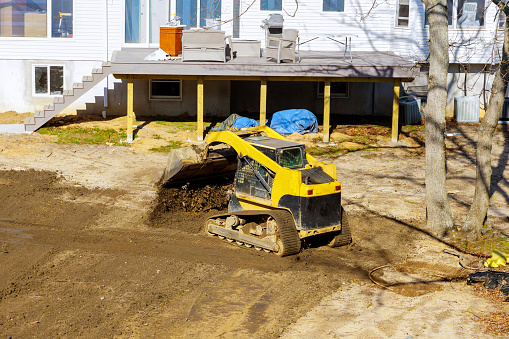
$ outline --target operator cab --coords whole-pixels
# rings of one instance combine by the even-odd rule
[[[265,136],[250,136],[250,137],[243,139],[248,142],[254,147],[281,166],[286,168],[297,169],[304,168],[307,163],[305,149],[305,145],[285,140],[267,137]]]

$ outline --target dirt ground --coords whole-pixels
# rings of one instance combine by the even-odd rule
[[[161,195],[156,185],[166,164],[167,154],[146,151],[162,140],[153,136],[192,142],[192,131],[164,134],[160,124],[148,123],[138,131],[138,139],[131,146],[81,145],[55,144],[55,137],[48,135],[0,135],[0,338],[56,337],[119,338],[358,338],[500,337],[486,332],[486,324],[479,319],[499,311],[509,312],[509,306],[480,296],[463,278],[472,271],[460,266],[458,257],[445,253],[449,246],[419,230],[425,226],[424,189],[424,149],[418,138],[409,133],[396,143],[381,139],[378,150],[351,152],[327,160],[337,165],[343,200],[352,227],[353,244],[341,248],[309,247],[297,255],[279,258],[272,254],[236,246],[204,234],[202,227],[206,212],[195,212],[201,209],[168,207],[166,212],[158,210]],[[448,190],[456,223],[462,224],[473,194],[476,126],[449,127],[447,143]],[[488,224],[507,235],[509,231],[509,132],[502,127],[496,132],[493,152],[494,183]],[[92,125],[122,124],[122,120],[81,122],[76,118],[76,123]],[[16,115],[1,115],[0,123],[18,123]],[[478,258],[467,256],[462,259],[470,266],[481,264]],[[299,137],[302,141],[318,144],[315,137]],[[211,187],[206,196],[221,192]]]

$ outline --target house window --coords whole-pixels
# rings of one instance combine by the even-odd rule
[[[187,26],[187,29],[190,29],[192,27],[198,27],[198,5],[197,0],[176,0],[176,14],[180,19],[180,23]]]
[[[150,12],[149,21],[149,43],[154,43],[159,45],[160,31],[160,27],[166,25],[170,20],[170,0],[150,0],[149,5]]]
[[[234,0],[233,3],[233,38],[239,38],[240,36],[240,0]]]
[[[323,0],[323,11],[342,12],[344,11],[344,0]]]
[[[150,100],[182,100],[182,88],[180,80],[150,80],[149,92],[150,90],[149,96]]]
[[[499,19],[498,24],[499,28],[503,30],[504,28],[505,23],[506,19],[506,16],[504,12],[502,11],[500,11],[499,14]]]
[[[200,26],[215,29],[220,29],[221,17],[221,0],[200,0]]]
[[[0,37],[47,37],[47,0],[18,1],[6,0],[0,0]]]
[[[458,28],[472,28],[485,26],[484,25],[485,0],[474,0],[472,1],[458,0],[457,13],[457,24]]]
[[[192,27],[205,27],[215,29],[220,29],[221,17],[221,12],[222,0],[176,0],[176,14],[180,19],[180,23],[187,26],[188,29]]]
[[[37,65],[33,67],[33,95],[63,95],[64,80],[63,76],[64,72],[64,67],[62,66]]]
[[[485,4],[484,0],[447,0],[447,13],[449,26],[459,29],[472,29],[479,28],[484,26],[484,20]],[[425,25],[429,25],[427,13],[425,14]]]
[[[281,11],[282,9],[282,0],[261,0],[261,10]]]
[[[397,12],[397,18],[396,25],[399,26],[403,26],[407,27],[409,22],[409,0],[400,0],[398,1]]]
[[[52,38],[73,38],[73,0],[52,0]]]
[[[131,0],[125,0],[125,43],[146,43],[146,32],[145,23],[146,25],[145,1]]]
[[[48,31],[47,27],[51,27],[51,38],[69,38],[73,37],[73,0],[40,0],[22,1],[0,0],[0,37],[39,37],[44,38],[48,37]],[[51,8],[51,15],[48,15],[48,8]]]
[[[347,98],[348,96],[348,83],[344,82],[331,82],[330,87],[330,94],[331,98]],[[324,96],[324,82],[319,82],[318,85],[318,93],[317,97],[319,98],[323,98]]]

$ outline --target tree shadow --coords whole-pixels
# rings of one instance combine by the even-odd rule
[[[503,141],[504,145],[503,148],[502,153],[499,158],[497,166],[492,169],[493,170],[491,179],[490,198],[496,192],[500,193],[504,197],[506,202],[509,204],[509,194],[504,190],[502,186],[506,186],[509,187],[509,181],[504,176],[504,172],[507,167],[509,160],[509,125],[503,125],[499,128],[502,132],[504,137]]]

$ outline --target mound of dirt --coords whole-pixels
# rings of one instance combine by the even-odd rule
[[[190,182],[183,185],[175,186],[160,186],[154,208],[150,215],[149,222],[150,226],[155,227],[170,227],[180,229],[187,232],[195,233],[199,232],[207,214],[212,214],[224,212],[227,210],[229,199],[234,187],[233,181],[233,177],[229,176],[216,179]]]

